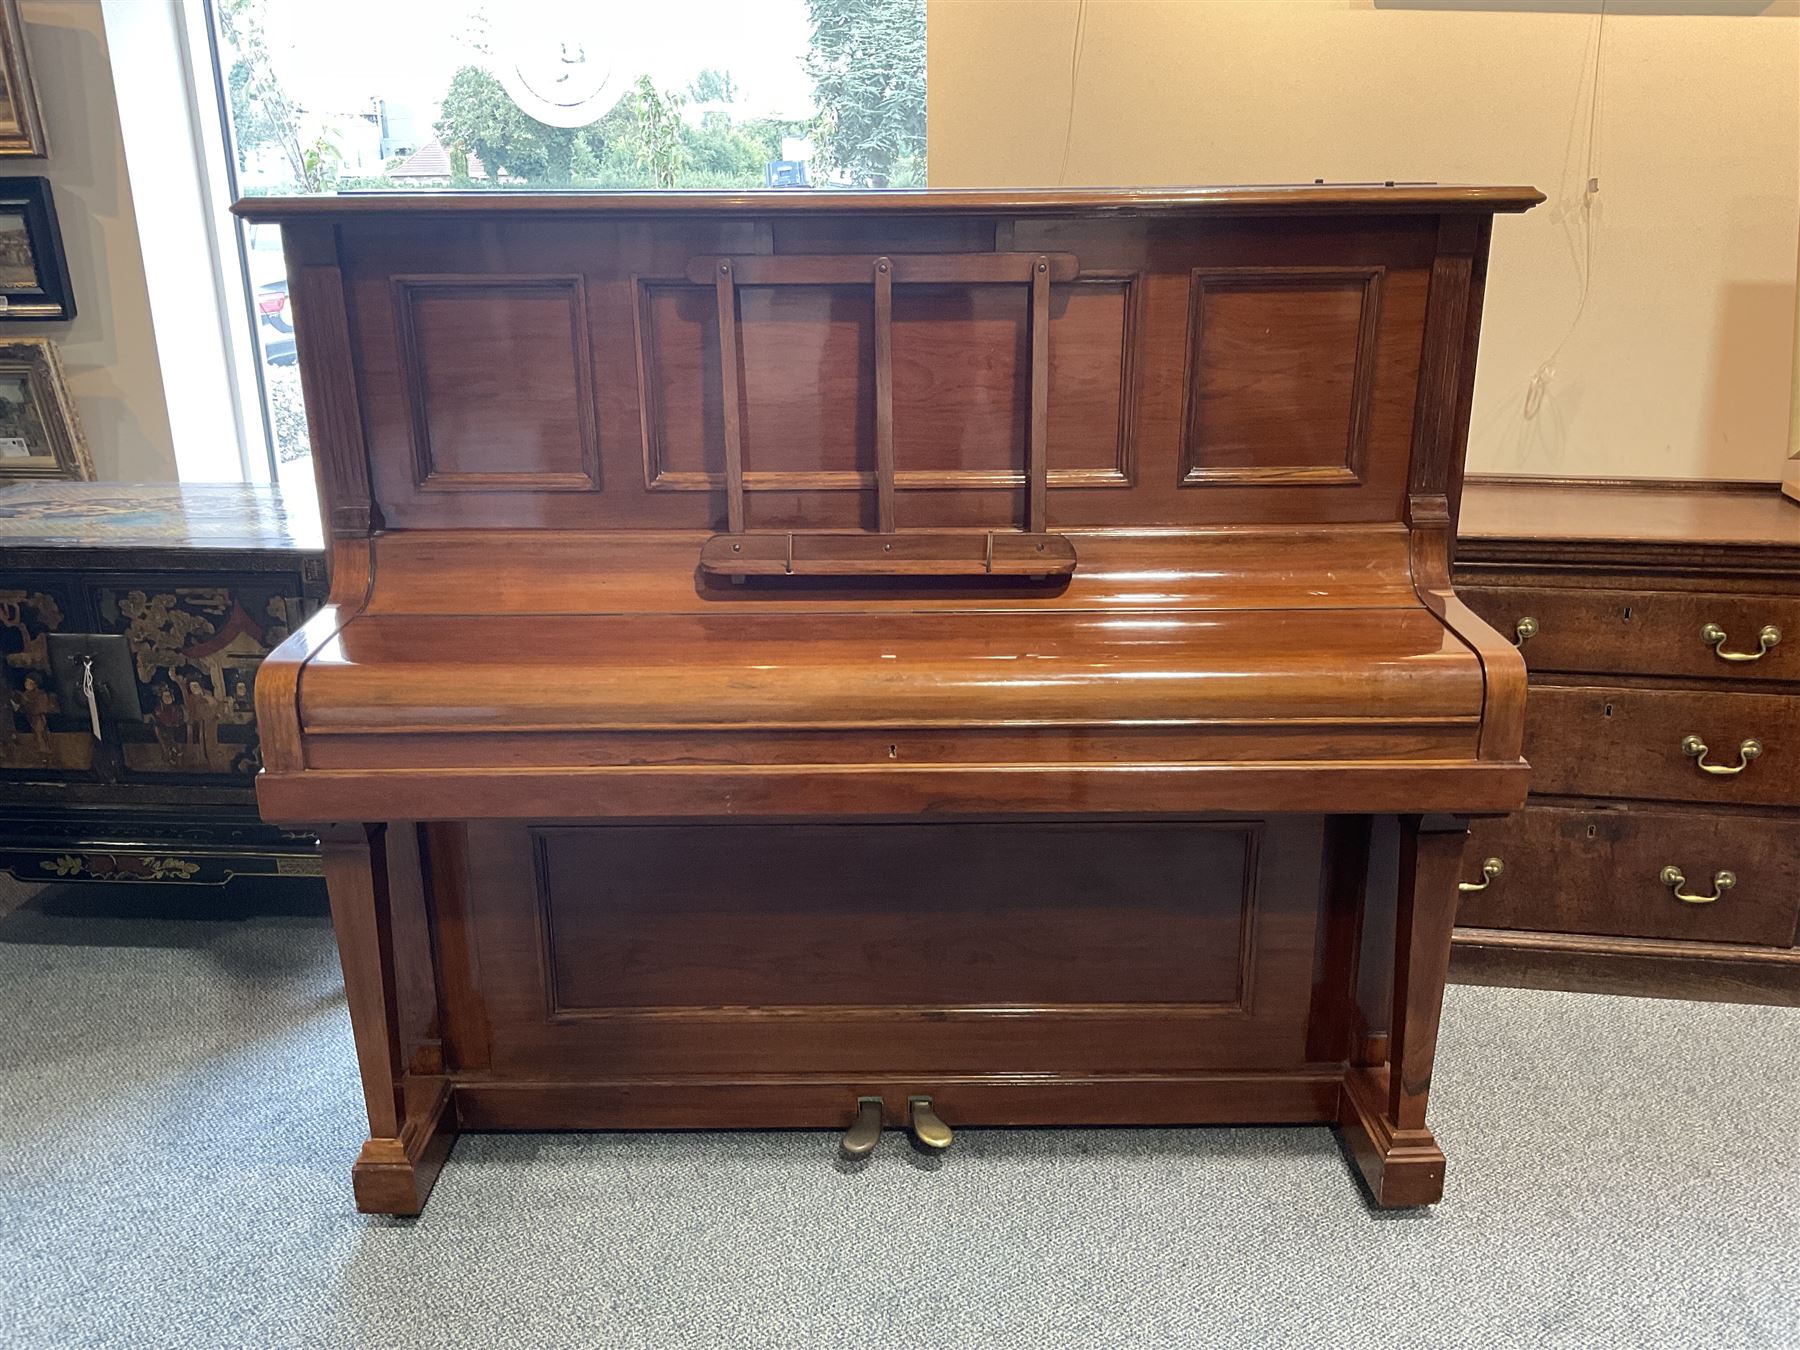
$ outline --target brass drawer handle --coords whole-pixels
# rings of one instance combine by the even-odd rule
[[[1719,870],[1713,877],[1713,893],[1709,895],[1689,894],[1680,889],[1686,882],[1685,876],[1679,868],[1669,864],[1661,870],[1660,879],[1665,886],[1669,887],[1677,900],[1690,904],[1709,904],[1718,901],[1725,892],[1736,885],[1737,879],[1734,873],[1728,870]]]
[[[1489,857],[1482,862],[1481,871],[1483,880],[1479,882],[1462,882],[1458,884],[1458,893],[1471,893],[1485,891],[1504,871],[1502,860],[1497,857]]]
[[[1514,647],[1521,647],[1540,632],[1540,623],[1535,617],[1526,616],[1519,619],[1515,627],[1515,638],[1513,643]]]
[[[1735,662],[1757,661],[1768,651],[1780,643],[1783,635],[1775,625],[1765,625],[1758,634],[1758,650],[1754,652],[1729,652],[1722,648],[1728,636],[1725,630],[1718,624],[1709,622],[1703,625],[1701,632],[1702,642],[1711,647],[1720,659]]]
[[[1710,747],[1698,736],[1690,734],[1682,739],[1681,748],[1684,754],[1695,759],[1699,769],[1710,775],[1731,776],[1743,772],[1751,762],[1762,755],[1764,748],[1759,739],[1749,738],[1740,743],[1738,764],[1732,765],[1708,764],[1705,759]]]

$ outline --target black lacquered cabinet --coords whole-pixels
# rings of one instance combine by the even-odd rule
[[[59,482],[0,487],[0,804],[0,867],[22,880],[122,880],[218,884],[238,875],[317,875],[316,843],[311,837],[265,825],[257,819],[252,782],[261,762],[252,694],[262,658],[318,607],[326,592],[326,559],[310,504],[291,516],[277,489],[233,484],[145,485]]]

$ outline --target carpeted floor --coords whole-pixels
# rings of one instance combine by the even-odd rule
[[[0,920],[0,1342],[8,1346],[351,1346],[864,1347],[1481,1346],[1800,1346],[1800,1011],[1459,988],[1449,997],[1432,1118],[1451,1158],[1448,1198],[1437,1210],[1390,1216],[1368,1210],[1327,1130],[966,1131],[940,1164],[921,1159],[893,1136],[860,1172],[840,1168],[830,1133],[470,1136],[460,1141],[425,1217],[409,1223],[355,1215],[346,1170],[364,1132],[329,924],[306,895],[243,900],[222,918],[212,895],[189,900],[53,886]]]

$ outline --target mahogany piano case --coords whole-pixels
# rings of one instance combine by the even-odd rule
[[[1516,651],[1455,599],[1448,573],[1491,219],[1542,199],[1528,188],[1321,187],[1154,192],[358,197],[245,201],[241,214],[283,224],[305,393],[334,552],[331,603],[265,663],[257,688],[267,818],[320,829],[372,1133],[352,1172],[363,1209],[416,1213],[459,1129],[833,1127],[861,1155],[892,1125],[937,1148],[962,1124],[1335,1122],[1378,1204],[1436,1201],[1444,1162],[1424,1119],[1467,820],[1521,804],[1524,669]]]

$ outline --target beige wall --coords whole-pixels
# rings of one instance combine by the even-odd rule
[[[0,335],[43,335],[57,340],[100,479],[167,481],[176,478],[175,458],[154,335],[99,0],[26,0],[22,7],[28,51],[50,141],[49,160],[0,160],[0,173],[50,178],[79,313],[72,323],[0,324]]]
[[[1794,0],[1613,0],[1601,26],[1597,0],[1087,0],[1071,118],[1071,58],[1081,0],[929,0],[929,149],[932,186],[1166,185],[1187,183],[1410,179],[1535,184],[1551,199],[1529,215],[1497,223],[1470,450],[1472,469],[1546,474],[1779,479],[1787,443],[1800,182],[1800,7]],[[1585,202],[1590,126],[1599,193]]]

